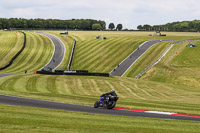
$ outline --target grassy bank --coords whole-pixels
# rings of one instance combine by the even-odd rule
[[[11,66],[6,69],[2,71],[0,71],[0,73],[20,73],[26,71],[24,70],[28,70],[28,72],[32,72],[35,70],[37,70],[43,67],[48,63],[52,56],[54,48],[53,49],[53,45],[50,40],[46,37],[39,34],[30,32],[26,32],[27,36],[27,42],[26,46],[24,50],[16,59]]]
[[[0,41],[1,39],[0,44],[0,67],[2,67],[8,64],[8,63],[12,58],[22,47],[24,39],[22,38],[24,38],[22,33],[18,32],[2,31],[0,31]]]
[[[119,97],[117,107],[123,107],[128,108],[131,106],[135,109],[139,109],[192,114],[200,115],[200,85],[199,49],[200,42],[195,42],[198,47],[193,48],[185,47],[186,43],[176,44],[161,61],[151,69],[139,80],[132,78],[139,72],[154,61],[169,45],[165,42],[159,43],[154,46],[146,53],[141,58],[127,73],[124,77],[93,77],[75,76],[41,75],[28,74],[16,75],[0,78],[0,94],[18,96],[55,101],[67,103],[86,105],[92,106],[101,94],[109,91],[115,89]],[[0,128],[4,132],[57,132],[117,132],[181,132],[199,132],[199,122],[142,118],[101,115],[44,109],[0,105]],[[168,37],[152,36],[148,36],[151,32],[114,32],[70,31],[68,36],[60,36],[58,31],[50,31],[49,33],[56,35],[65,43],[66,47],[69,51],[66,55],[63,64],[59,67],[65,69],[67,65],[65,63],[69,57],[71,44],[70,40],[77,39],[77,44],[72,69],[83,70],[88,70],[92,72],[109,72],[143,42],[147,40],[168,39],[187,39],[198,38],[199,33],[166,33]],[[17,59],[14,65],[3,71],[3,73],[8,73],[23,72],[27,69],[30,72],[38,69],[45,65],[52,56],[53,47],[49,39],[39,34],[27,32],[27,47]],[[106,36],[106,40],[97,40],[95,35]]]
[[[68,70],[67,69],[68,63],[70,58],[73,45],[74,41],[74,38],[70,36],[66,35],[60,35],[60,33],[64,32],[62,31],[43,31],[49,33],[56,36],[57,37],[64,43],[65,47],[66,51],[65,49],[65,54],[64,58],[62,62],[58,67],[58,69]]]
[[[132,77],[134,78],[136,76],[142,71],[146,68],[161,56],[164,51],[168,48],[171,42],[162,42],[158,43],[152,46],[147,52],[142,55],[140,59],[135,62],[123,76],[126,77]]]
[[[35,75],[30,74],[26,75],[15,75],[7,77],[1,78],[0,83],[0,93],[3,94],[14,95],[35,98],[43,99],[68,103],[88,105],[93,106],[94,103],[102,93],[106,93],[112,89],[116,89],[116,91],[120,98],[117,105],[119,107],[124,107],[128,108],[132,106],[137,109],[154,110],[173,112],[185,113],[192,114],[200,114],[200,106],[199,99],[200,91],[198,88],[182,85],[176,85],[164,83],[159,83],[150,81],[142,80],[138,80],[131,78],[123,78],[113,77],[109,78],[101,77],[92,77],[70,76],[62,76],[40,75]]]
[[[0,114],[1,112],[0,119],[0,126],[1,132],[12,133],[16,133],[18,132],[23,133],[30,132],[28,133],[43,132],[55,133],[66,132],[75,132],[79,133],[85,132],[83,133],[92,132],[107,132],[111,133],[122,132],[149,133],[167,133],[171,132],[176,133],[198,133],[200,129],[199,122],[191,121],[172,120],[164,119],[141,118],[135,117],[130,117],[109,115],[105,115],[84,113],[65,111],[54,110],[48,109],[32,108],[28,107],[22,107],[3,105],[0,104],[0,109],[1,107]]]
[[[170,32],[166,33],[168,37],[153,36],[149,36],[149,34],[155,34],[152,32],[117,32],[85,31],[69,31],[69,36],[78,40],[75,52],[74,61],[73,59],[72,69],[77,70],[88,70],[92,72],[104,72],[108,73],[110,72],[133,51],[138,48],[139,45],[148,40],[170,39],[179,39],[198,38],[199,33],[172,33]],[[102,38],[102,36],[107,37],[106,41],[101,39],[96,39],[97,34],[98,35]],[[164,45],[157,50],[164,50],[165,46]],[[132,73],[134,72],[130,72],[131,73],[127,75],[130,77],[135,74]],[[129,70],[134,71],[134,69]]]
[[[149,71],[147,73],[142,79],[145,79],[163,83],[168,83],[177,85],[183,85],[193,87],[200,88],[200,83],[199,85],[200,77],[200,72],[199,74],[200,66],[199,54],[200,46],[200,42],[199,41],[195,42],[191,42],[197,44],[198,47],[192,48],[186,47],[187,43],[176,44],[162,60]]]

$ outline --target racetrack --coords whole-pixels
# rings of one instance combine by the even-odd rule
[[[115,109],[111,110],[105,109],[96,109],[92,107],[88,106],[76,105],[71,104],[54,102],[41,100],[32,99],[17,97],[12,96],[0,95],[0,104],[4,104],[20,106],[25,106],[34,107],[45,108],[54,109],[71,111],[84,112],[100,114],[118,115],[125,116],[144,117],[155,118],[170,119],[185,120],[200,121],[200,117],[190,117],[186,116],[170,115],[162,113],[152,113],[144,112],[130,111]]]
[[[39,33],[46,36],[51,40],[54,45],[55,51],[54,49],[54,53],[51,59],[48,64],[46,64],[43,68],[43,69],[47,70],[46,69],[50,68],[54,69],[58,67],[62,62],[64,58],[65,54],[65,46],[61,40],[55,36],[48,33],[41,32],[37,32]]]
[[[21,106],[25,106],[36,107],[54,109],[64,110],[73,111],[84,112],[102,114],[119,115],[126,116],[145,117],[155,118],[170,119],[185,120],[189,120],[200,121],[200,117],[194,117],[180,116],[163,114],[151,113],[133,111],[115,110],[117,109],[112,110],[102,109],[96,109],[92,107],[89,106],[75,105],[65,103],[61,103],[46,101],[31,99],[14,97],[10,96],[0,95],[0,104],[7,104]],[[135,51],[130,55],[133,56],[129,59],[128,57],[125,61],[124,59],[125,64],[124,68],[126,68],[127,69],[123,69],[122,64],[123,66],[123,61],[117,69],[119,69],[119,71],[112,71],[115,72],[123,74],[123,70],[125,72],[131,65],[133,63],[149,48],[154,44],[160,41],[158,40],[154,40],[156,41],[151,41],[147,42],[140,46],[140,48]],[[58,46],[59,52],[60,53],[56,53],[57,50],[55,50],[54,54],[51,60],[45,67],[45,68],[49,67],[56,68],[62,61],[62,56],[64,52],[62,46],[57,39],[53,39],[54,37],[55,36],[47,35],[52,37],[52,41],[54,40],[56,42],[53,44],[60,44],[60,46]],[[53,61],[53,59],[56,59],[56,60],[57,61]],[[132,62],[126,62],[127,60]],[[57,60],[58,59],[60,59],[60,62]],[[41,34],[45,34],[47,33],[43,33]],[[129,65],[126,64],[130,63],[129,64]]]
[[[8,74],[0,74],[0,78],[3,77],[9,76],[10,75],[14,75],[21,74],[23,73],[10,73]]]
[[[134,51],[123,61],[114,69],[109,73],[113,76],[123,76],[123,75],[137,60],[150,48],[155,44],[161,41],[159,40],[151,40],[153,41],[149,41],[145,42],[138,47],[139,48]],[[162,40],[165,41],[175,41],[173,40]]]

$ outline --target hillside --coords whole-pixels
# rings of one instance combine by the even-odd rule
[[[187,47],[185,46],[189,43],[176,44],[170,52],[164,57],[162,61],[155,66],[149,71],[147,73],[142,79],[145,79],[158,82],[175,84],[178,85],[183,85],[188,86],[188,89],[191,88],[195,87],[200,88],[199,79],[200,81],[200,74],[199,72],[200,68],[199,53],[200,47],[200,42],[198,41],[196,42],[190,42],[197,45],[197,47],[191,48],[189,46]],[[177,52],[178,54],[175,53]]]
[[[0,67],[2,67],[8,64],[8,63],[15,54],[22,48],[24,39],[23,38],[23,34],[22,34],[19,32],[10,32],[0,31],[0,41],[1,39],[0,44]]]
[[[11,66],[6,69],[2,71],[0,71],[0,73],[22,73],[26,70],[28,70],[28,72],[32,72],[41,68],[48,63],[52,56],[53,50],[53,44],[51,44],[51,41],[47,38],[46,37],[39,34],[30,32],[26,32],[27,36],[27,42],[26,46],[24,50],[16,59]],[[0,49],[6,49],[7,46],[12,45],[14,44],[10,43],[7,45],[2,45],[4,46]],[[8,32],[9,34],[13,32]]]
[[[115,67],[136,49],[137,49],[139,45],[148,40],[170,39],[187,39],[198,38],[199,34],[197,33],[175,33],[171,32],[167,33],[167,37],[153,36],[147,36],[150,34],[155,34],[152,32],[91,32],[93,31],[87,32],[83,32],[79,31],[75,32],[74,31],[70,31],[68,35],[77,40],[77,43],[75,51],[74,59],[72,65],[72,69],[75,70],[88,70],[92,72],[104,72],[108,73],[112,71]],[[170,42],[167,43],[163,44],[163,46],[156,50],[161,54],[163,50],[165,50]],[[106,41],[101,39],[96,39],[96,35],[107,37]],[[153,62],[154,55],[152,59],[150,55],[149,57]],[[155,52],[151,51],[155,54],[156,54]],[[157,57],[159,55],[157,52]],[[147,62],[151,62],[149,61],[147,60]],[[142,70],[141,68],[139,71]],[[153,47],[156,48],[158,47]]]
[[[161,42],[156,44],[141,57],[127,72],[123,77],[103,77],[81,76],[52,75],[24,74],[14,75],[0,78],[0,94],[55,101],[59,102],[92,106],[102,93],[108,92],[112,89],[115,89],[119,97],[116,107],[130,108],[146,110],[181,113],[186,114],[200,115],[200,104],[199,100],[200,93],[199,78],[199,49],[200,41],[193,42],[198,46],[194,48],[185,47],[187,43],[176,44],[172,48],[162,60],[139,79],[135,79],[134,76],[159,57],[171,42]],[[103,121],[100,124],[105,128],[97,131],[102,132],[106,129],[110,129],[110,124],[113,128],[113,130],[130,132],[134,131],[143,132],[198,132],[199,130],[199,123],[194,121],[187,121],[133,117],[94,114],[36,108],[12,106],[6,105],[0,105],[1,110],[0,123],[0,129],[2,126],[3,132],[23,131],[36,132],[61,132],[65,131],[78,132],[94,132],[99,127],[99,121]],[[147,40],[168,39],[190,39],[199,37],[199,33],[167,33],[168,37],[152,36],[148,36],[153,32],[98,32],[70,31],[68,36],[59,35],[59,31],[47,31],[60,38],[65,44],[67,51],[63,62],[60,67],[65,69],[67,65],[73,41],[73,39],[77,39],[77,45],[73,62],[73,69],[94,71],[101,72],[109,72],[128,55],[142,43]],[[26,32],[28,40],[26,49],[13,65],[0,73],[6,73],[23,72],[26,68],[30,72],[39,68],[46,64],[51,58],[53,51],[53,46],[50,40],[44,36],[31,32]],[[107,40],[95,39],[97,35],[103,36],[107,37]]]
[[[171,80],[161,80],[164,79],[172,79],[167,71],[172,70],[165,66],[161,68],[159,67],[161,62],[149,71],[139,80],[132,78],[125,78],[127,77],[134,77],[134,71],[138,72],[144,68],[155,59],[168,47],[168,43],[161,42],[152,47],[136,64],[130,68],[129,74],[123,78],[117,77],[103,78],[105,77],[92,77],[70,76],[31,75],[33,74],[23,75],[17,75],[1,78],[0,85],[0,91],[2,94],[6,94],[37,98],[78,104],[93,105],[94,101],[98,99],[98,96],[115,88],[120,98],[118,106],[123,107],[128,107],[131,105],[138,109],[178,112],[192,114],[199,114],[199,94],[200,92],[198,84],[187,85],[183,84],[177,84],[174,79],[172,83]],[[74,31],[70,33],[68,40],[65,36],[58,35],[58,32],[50,32],[61,38],[65,43],[70,42],[71,38],[77,38],[77,45],[73,62],[73,69],[79,69],[77,70],[85,69],[91,71],[104,72],[108,72],[119,63],[145,40],[164,39],[158,36],[149,37],[147,32],[103,32],[103,35],[108,38],[105,40],[97,40],[95,35],[101,35],[102,32],[90,32]],[[25,52],[26,54],[21,55],[25,60],[20,59],[14,63],[19,63],[20,65],[13,66],[4,72],[23,72],[25,68],[31,68],[30,71],[42,67],[45,63],[38,57],[44,57],[47,62],[51,56],[52,45],[50,45],[49,51],[43,47],[50,41],[45,37],[34,33],[27,33],[29,39],[28,43],[32,42],[32,47],[27,47],[27,51],[34,51],[32,52]],[[181,33],[169,33],[168,39],[177,38],[185,39],[190,38],[197,38],[199,34],[189,33],[191,34]],[[174,50],[188,48],[184,45],[179,44],[174,46],[163,61],[171,59],[177,64],[177,60],[182,59],[180,50],[180,57],[177,56],[178,59],[171,58],[174,54]],[[198,75],[198,63],[196,63],[198,59],[198,47],[195,48],[190,50],[195,50],[197,51],[192,53],[195,60],[192,62],[196,67],[192,71]],[[41,53],[35,51],[39,46],[35,44],[40,44]],[[187,78],[187,74],[182,73],[182,79]],[[191,52],[186,53],[184,58],[189,57]],[[27,67],[27,61],[31,63]],[[32,61],[34,56],[36,62]],[[183,106],[183,102],[188,104]],[[198,80],[193,80],[197,83]],[[170,76],[164,76],[168,74]],[[190,58],[186,59],[189,61]],[[170,104],[167,102],[171,101]]]

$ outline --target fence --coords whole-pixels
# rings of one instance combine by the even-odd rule
[[[86,70],[82,70],[70,71],[56,70],[54,71],[56,72],[47,71],[43,70],[41,71],[37,71],[36,74],[40,74],[53,75],[72,75],[87,76],[98,76],[109,77],[109,74],[105,73],[90,73]]]
[[[76,42],[75,38],[74,41],[74,42],[71,54],[70,59],[68,65],[68,70],[72,69],[71,68],[73,58],[75,50]]]
[[[138,79],[152,67],[158,63],[167,53],[173,46],[175,44],[181,43],[185,42],[192,41],[200,40],[200,39],[192,39],[188,40],[180,41],[173,43],[170,44],[170,45],[163,53],[159,58],[146,68],[136,76],[134,77],[137,79]]]

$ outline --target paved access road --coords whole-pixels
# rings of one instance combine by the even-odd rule
[[[193,117],[179,116],[167,115],[150,113],[131,111],[127,111],[112,109],[113,110],[103,109],[96,109],[92,107],[88,106],[76,105],[64,103],[53,102],[41,100],[32,99],[16,97],[3,95],[0,95],[0,104],[4,104],[22,106],[36,107],[43,108],[54,109],[71,111],[84,112],[100,114],[118,115],[125,116],[143,117],[156,118],[168,119],[187,120],[200,121],[200,117]]]
[[[60,39],[53,35],[47,33],[41,32],[37,32],[48,37],[52,41],[55,48],[54,53],[51,60],[50,60],[48,64],[43,67],[43,69],[51,68],[54,69],[58,67],[60,65],[64,58],[65,54],[65,46]]]
[[[145,42],[141,45],[132,53],[123,61],[113,70],[110,73],[111,75],[116,76],[123,76],[123,75],[137,60],[151,47],[155,44],[161,41],[159,40],[151,40],[153,41],[149,41]],[[175,41],[173,40],[161,40],[164,41]]]

